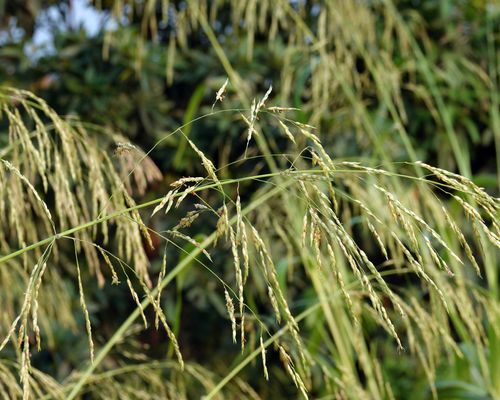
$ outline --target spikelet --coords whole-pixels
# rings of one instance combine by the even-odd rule
[[[272,84],[270,86],[264,95],[262,99],[257,102],[253,99],[250,112],[250,120],[248,120],[243,116],[249,127],[247,133],[247,141],[245,153],[248,148],[253,133],[255,132],[254,125],[257,119],[259,111],[264,107],[267,100],[269,96],[272,91]]]
[[[440,168],[431,166],[418,160],[415,164],[425,168],[432,172],[433,174],[444,182],[448,183],[452,187],[465,193],[474,193],[480,197],[484,199],[489,197],[482,189],[478,187],[469,179],[465,177]]]
[[[336,278],[341,290],[343,296],[347,304],[349,310],[351,314],[354,318],[355,322],[359,322],[355,316],[354,311],[352,300],[349,294],[346,289],[345,281],[339,268],[337,268],[336,258],[332,246],[327,242],[327,248],[329,257],[331,264],[331,268]]]
[[[380,249],[386,260],[389,260],[389,257],[387,251],[381,238],[374,226],[369,222],[367,222],[367,225],[370,231],[375,238]]]
[[[378,297],[373,290],[368,290],[368,294],[373,306],[377,312],[382,318],[383,323],[382,326],[386,328],[396,341],[399,352],[404,350],[402,343],[390,318],[387,313],[387,311]],[[363,274],[363,278],[366,287],[370,287],[367,276]],[[400,314],[405,315],[401,308]]]
[[[258,113],[264,106],[265,108],[265,104],[269,97],[272,91],[272,86],[271,84],[261,100],[258,103],[256,109],[256,113]]]
[[[401,305],[395,296],[393,292],[389,287],[386,282],[382,277],[380,273],[370,260],[368,258],[366,254],[362,249],[358,248],[357,254],[368,268],[375,278],[383,290],[384,293],[389,296],[392,302],[398,310],[401,317],[405,318],[406,316],[403,310]]]
[[[243,222],[240,233],[241,231],[241,250],[243,258],[244,269],[243,274],[243,283],[245,283],[246,282],[249,275],[249,273],[250,265],[249,267],[250,261],[248,247],[248,239],[247,235],[246,226]]]
[[[91,362],[94,363],[94,345],[92,337],[92,330],[91,323],[88,310],[86,304],[83,287],[81,276],[81,273],[76,250],[75,246],[75,255],[77,271],[78,285],[80,297],[80,305],[84,314],[87,334],[90,354]]]
[[[306,246],[307,230],[308,222],[308,218],[309,212],[307,209],[306,212],[304,214],[302,226],[303,226],[301,236],[301,243],[303,248],[307,247]]]
[[[111,261],[108,256],[106,252],[102,247],[97,245],[97,247],[105,261],[106,264],[109,268],[111,272],[112,276],[112,284],[119,284],[120,282],[119,280],[116,272]]]
[[[33,289],[32,304],[32,309],[31,307],[32,315],[32,323],[33,329],[35,333],[35,338],[37,346],[38,351],[41,351],[41,346],[40,329],[38,325],[38,295],[39,291],[42,281],[42,277],[47,267],[47,263],[43,261],[42,265],[37,274],[38,275],[34,290]]]
[[[225,96],[226,88],[229,82],[229,78],[225,78],[227,79],[225,81],[219,90],[217,91],[215,100],[212,106],[212,111],[217,101],[223,102],[222,101],[224,100]]]
[[[416,243],[416,238],[414,232],[409,223],[406,219],[402,214],[403,213],[411,217],[416,221],[434,237],[448,252],[459,264],[463,265],[463,263],[459,256],[454,252],[451,249],[440,235],[431,227],[419,216],[414,212],[401,204],[394,196],[386,190],[376,185],[374,186],[384,193],[389,200],[389,204],[393,206],[396,210],[397,217],[403,224],[407,233],[409,233],[411,239],[415,249],[418,249],[418,243]]]
[[[29,400],[30,394],[30,381],[29,379],[31,367],[29,345],[29,339],[27,334],[23,334],[23,347],[21,356],[20,380],[23,385],[23,400]]]
[[[466,240],[462,232],[457,225],[452,219],[447,211],[443,205],[442,210],[446,220],[452,230],[457,236],[461,245],[462,245],[468,258],[472,264],[478,276],[481,277],[481,273],[480,268],[473,254],[472,250]]]
[[[53,221],[51,213],[47,205],[41,198],[36,190],[26,177],[14,166],[8,161],[1,158],[0,160],[6,168],[8,170],[16,175],[27,187],[34,196],[41,206],[47,217],[53,226]]]
[[[191,183],[197,183],[201,182],[207,178],[201,177],[183,177],[174,182],[169,185],[173,187],[174,188],[176,188],[184,186]]]
[[[238,287],[239,306],[240,318],[242,319],[241,324],[241,329],[242,347],[244,340],[244,295],[243,278],[243,274],[241,269],[240,260],[236,238],[235,232],[231,226],[229,226],[230,238],[231,247],[233,258],[234,270],[235,268],[236,283]]]
[[[296,144],[295,137],[294,139],[293,135],[287,125],[280,120],[278,118],[278,122],[283,131],[285,136],[292,142],[295,144]]]
[[[409,220],[405,216],[404,211],[405,207],[390,193],[384,189],[377,185],[374,186],[385,194],[388,201],[389,209],[391,214],[395,221],[399,222],[403,228],[404,232],[408,235],[412,248],[416,252],[418,252],[419,246],[414,229],[412,225]]]
[[[271,112],[276,113],[281,113],[289,111],[296,111],[300,110],[299,108],[289,107],[285,107],[274,106],[270,107],[267,107],[266,109]]]
[[[224,204],[218,211],[219,218],[217,222],[216,229],[216,239],[214,242],[214,246],[217,242],[217,239],[223,236],[227,238],[229,231],[229,221],[228,212],[226,204]]]
[[[319,227],[315,227],[314,232],[313,246],[315,254],[316,254],[316,262],[319,268],[323,269],[322,255],[320,247],[321,239],[321,230]]]
[[[163,198],[160,203],[156,206],[151,215],[152,216],[154,215],[163,208],[167,205],[167,207],[165,211],[165,214],[167,214],[173,204],[174,198],[177,195],[178,189],[174,189],[174,190],[169,191]]]
[[[199,150],[197,146],[189,139],[187,139],[188,142],[193,150],[195,151],[202,161],[202,164],[210,177],[214,182],[219,183],[220,183],[215,171],[216,171],[215,167],[211,161],[207,158],[201,150]]]
[[[6,345],[11,335],[13,335],[20,320],[18,335],[18,347],[22,346],[20,374],[20,379],[23,384],[23,398],[28,398],[30,386],[29,379],[31,366],[30,359],[30,342],[27,328],[28,326],[28,318],[31,311],[37,343],[40,341],[37,319],[37,310],[38,306],[36,296],[41,282],[41,278],[46,267],[46,257],[50,252],[52,245],[49,245],[41,259],[34,267],[31,273],[21,310],[18,316],[14,321],[10,328],[7,336],[0,346],[0,350]]]
[[[359,281],[360,283],[364,284],[365,282],[363,281],[361,272],[360,268],[356,262],[354,258],[347,249],[343,242],[343,238],[336,236],[335,238],[339,247],[343,253],[349,264],[354,274]]]
[[[191,226],[195,220],[199,217],[200,213],[198,210],[194,210],[196,211],[189,211],[184,217],[179,220],[179,223],[171,230],[177,230],[187,228]]]
[[[236,203],[236,219],[237,217],[236,226],[236,231],[235,240],[237,245],[241,244],[243,225],[243,220],[241,212],[241,200],[238,192]]]
[[[417,162],[417,165],[421,166],[429,170],[433,173],[440,179],[448,184],[455,189],[472,196],[473,199],[479,204],[492,220],[492,224],[498,232],[500,229],[498,222],[498,212],[500,207],[497,199],[491,197],[481,188],[476,185],[468,178],[436,167],[431,166],[422,162]],[[476,218],[482,223],[482,219],[477,211],[471,205],[464,202],[457,196],[454,196],[462,205],[467,213]],[[486,234],[495,246],[500,247],[498,235],[485,232]]]
[[[240,115],[244,122],[248,125],[247,138],[247,142],[246,151],[248,148],[248,144],[251,139],[253,136],[253,135],[257,136],[259,135],[257,130],[256,130],[254,126],[254,122],[253,122],[246,117],[245,115],[241,114]],[[252,111],[255,104],[256,103],[252,103]]]
[[[268,295],[277,321],[279,324],[281,321],[281,314],[279,306],[275,295],[273,290],[271,286],[267,286]]]
[[[285,349],[282,345],[278,345],[280,359],[284,366],[286,371],[291,378],[296,386],[301,392],[305,399],[309,399],[308,398],[307,390],[302,379],[293,366],[293,362],[291,358],[288,354]]]
[[[141,308],[141,303],[136,292],[133,287],[131,282],[129,278],[127,277],[126,281],[132,296],[132,297],[136,304],[139,310],[144,324],[144,328],[147,329],[148,325],[147,320],[142,307]]]
[[[438,268],[442,268],[443,269],[447,272],[449,276],[454,276],[454,274],[448,266],[446,262],[442,259],[433,247],[429,239],[425,236],[423,238],[426,246],[429,251],[430,254],[432,259]]]
[[[212,259],[210,255],[206,249],[202,248],[198,242],[194,239],[189,236],[177,231],[173,230],[169,230],[165,232],[169,234],[173,237],[181,238],[182,239],[190,243],[197,248],[211,261],[212,261]]]
[[[122,156],[132,151],[137,150],[136,146],[130,143],[126,142],[117,142],[115,147],[114,154],[117,156]]]
[[[269,382],[269,376],[267,367],[266,356],[266,351],[263,340],[262,335],[262,333],[259,337],[260,341],[260,346],[262,361],[264,376],[267,382],[268,380]]]
[[[154,247],[151,236],[148,229],[144,223],[137,209],[131,210],[131,217],[134,222],[138,225],[140,232],[148,245],[150,249],[154,249]],[[124,195],[126,204],[129,208],[133,208],[136,205],[135,202],[125,190]],[[146,275],[147,277],[147,272]]]
[[[157,289],[157,296],[156,300],[159,305],[160,303],[162,290],[161,289],[161,283],[163,280],[166,274],[167,262],[167,249],[165,244],[165,248],[162,260],[161,268],[158,277],[157,286],[156,291]],[[158,329],[159,323],[159,316],[160,315],[156,314],[155,321],[155,328]]]
[[[317,147],[322,148],[321,142],[319,138],[313,133],[303,128],[299,128],[300,132],[307,138],[311,140]]]
[[[233,302],[226,288],[224,288],[225,299],[226,303],[226,308],[228,312],[230,318],[232,329],[232,335],[233,343],[236,343],[236,325],[235,310]]]
[[[488,229],[481,216],[478,211],[473,208],[473,207],[458,196],[454,195],[454,199],[459,202],[462,207],[471,220],[479,225],[484,233],[491,243],[497,247],[500,247],[500,239],[495,233]]]
[[[144,291],[155,311],[158,317],[161,322],[168,337],[172,343],[176,357],[180,367],[181,371],[183,371],[185,367],[184,361],[180,349],[179,344],[176,337],[174,333],[171,329],[167,322],[166,316],[161,307],[159,302],[155,301],[155,300],[152,296],[151,292],[144,281],[140,280],[140,283]],[[142,314],[144,310],[139,306]]]
[[[410,266],[412,266],[415,272],[425,280],[438,294],[448,313],[448,305],[445,296],[441,290],[436,284],[428,275],[425,271],[420,263],[415,259],[411,253],[401,241],[395,233],[391,232],[392,235],[396,242],[403,251],[406,257],[409,262]]]
[[[21,318],[21,315],[18,315],[11,324],[6,336],[2,342],[0,344],[0,351],[5,347],[11,338],[14,334],[18,324]]]

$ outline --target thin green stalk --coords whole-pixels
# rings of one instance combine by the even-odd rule
[[[175,361],[153,361],[147,363],[136,365],[128,365],[118,368],[91,375],[87,381],[87,384],[93,383],[119,375],[134,372],[140,369],[147,369],[179,368],[179,364]],[[246,366],[254,359],[260,355],[260,349],[251,353],[223,378],[211,392],[212,397],[215,390],[220,391],[225,386]],[[290,324],[288,324],[263,343],[266,349],[289,329]],[[298,323],[322,306],[318,302],[305,310],[295,318]],[[411,272],[410,269],[403,269],[384,271],[380,272],[382,276],[398,275],[407,272]],[[2,360],[3,362],[8,363],[17,368],[20,366],[17,363],[9,360]],[[47,394],[40,400],[47,400],[51,398],[51,394]],[[68,392],[71,387],[65,387],[62,391]],[[328,301],[333,301],[332,295]],[[333,297],[339,297],[336,293]],[[185,368],[189,368],[188,364]]]
[[[0,264],[32,250],[38,248],[64,236],[69,236],[75,233],[86,229],[133,211],[153,206],[161,202],[162,197],[127,208],[113,212],[104,216],[53,235],[30,245],[8,254],[0,257]],[[309,169],[307,170],[285,171],[273,172],[239,178],[224,180],[219,183],[214,183],[201,186],[194,189],[193,192],[197,192],[225,185],[248,181],[287,175],[313,174],[324,175],[324,171],[316,169]],[[448,185],[438,182],[430,181],[424,178],[407,175],[387,172],[389,175],[416,181],[424,181],[437,187],[454,189]],[[336,174],[345,173],[371,174],[374,172],[359,170],[343,170],[337,169],[331,172]],[[183,193],[178,193],[173,197],[179,197]]]
[[[0,257],[0,264],[5,262],[18,256],[52,242],[60,237],[73,235],[72,234],[99,224],[133,211],[153,206],[161,202],[162,197],[135,206],[116,211],[105,216],[77,226],[51,236],[30,245],[22,248],[7,255]],[[277,176],[280,173],[270,173],[265,174],[228,180],[221,182],[223,185],[242,182],[253,179],[266,178]],[[215,183],[202,186],[200,186],[193,191],[196,192],[220,186],[221,183]],[[182,194],[177,193],[174,197],[178,197]]]
[[[471,178],[470,162],[461,145],[458,137],[454,129],[453,124],[452,117],[447,107],[443,98],[434,74],[427,58],[423,52],[413,34],[408,28],[402,17],[391,0],[385,0],[386,5],[406,35],[409,40],[410,45],[417,60],[417,64],[425,80],[434,99],[441,118],[459,169],[460,173],[466,177]]]
[[[184,114],[183,121],[183,125],[187,127],[184,130],[184,135],[180,138],[174,157],[173,164],[175,168],[181,166],[182,160],[188,143],[187,138],[189,137],[191,125],[189,123],[195,118],[195,114],[199,108],[203,98],[206,88],[206,84],[201,82],[195,89],[188,103],[187,108]]]

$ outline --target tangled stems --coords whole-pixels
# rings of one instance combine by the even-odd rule
[[[92,373],[113,347],[123,336],[132,324],[141,314],[141,310],[144,310],[151,302],[151,298],[155,296],[161,290],[165,287],[202,252],[202,250],[211,245],[216,240],[216,233],[214,232],[209,236],[174,268],[151,293],[151,296],[144,299],[141,303],[140,308],[136,308],[113,335],[99,352],[95,358],[94,363],[89,365],[71,391],[67,398],[69,400],[74,399],[88,380]],[[280,186],[276,187],[260,197],[242,210],[242,214],[246,215],[292,184],[294,180],[289,180]],[[229,220],[230,225],[236,223],[237,219],[236,216]],[[162,199],[149,202],[148,207],[157,203]]]

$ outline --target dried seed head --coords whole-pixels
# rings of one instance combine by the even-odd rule
[[[226,288],[224,288],[225,299],[226,303],[226,308],[228,312],[231,321],[232,329],[232,333],[233,343],[236,343],[236,323],[235,310],[233,302]]]
[[[217,101],[223,102],[222,101],[224,100],[225,96],[226,89],[229,82],[229,78],[226,78],[225,82],[223,84],[217,92],[216,94],[216,98],[212,106],[212,111]]]
[[[112,284],[119,284],[120,282],[118,278],[118,276],[111,261],[108,256],[106,252],[102,247],[98,246],[97,247],[101,254],[104,259],[106,264],[109,268],[111,272],[112,276]]]
[[[131,282],[129,278],[127,277],[126,281],[132,296],[137,306],[140,311],[142,319],[143,319],[144,327],[146,330],[148,326],[147,320],[142,307],[141,308],[141,303],[136,292],[133,287]]]
[[[122,156],[132,151],[137,149],[138,148],[134,145],[130,143],[122,142],[118,142],[116,143],[116,147],[113,153],[117,156]]]
[[[285,135],[289,140],[295,144],[296,144],[296,142],[290,130],[286,124],[280,120],[278,120],[278,124],[279,123],[281,128],[282,128]]]
[[[201,177],[183,177],[172,183],[171,184],[172,187],[177,188],[183,186],[187,184],[194,183],[198,183],[206,179],[207,178]]]
[[[169,191],[163,198],[160,203],[156,206],[151,215],[152,216],[154,215],[164,207],[167,205],[167,207],[165,211],[165,214],[167,214],[173,204],[174,197],[177,195],[178,189],[174,189],[174,190]]]
[[[86,304],[80,269],[78,261],[76,264],[77,268],[78,285],[80,297],[80,305],[84,314],[87,334],[91,361],[93,364],[94,360],[94,345],[92,337],[92,328],[88,310]],[[75,249],[75,257],[77,257],[76,248]]]
[[[292,107],[284,107],[275,106],[271,107],[267,107],[267,110],[271,112],[278,113],[282,113],[288,111],[296,111],[300,110],[300,109]]]
[[[262,361],[263,368],[264,374],[266,381],[269,381],[269,376],[267,368],[266,355],[266,350],[264,346],[262,335],[261,334],[259,338],[260,340],[260,345]]]
[[[6,168],[17,176],[28,188],[42,207],[43,210],[51,223],[53,224],[52,216],[47,204],[43,201],[34,187],[26,177],[14,166],[10,162],[6,160],[0,159],[0,160]]]

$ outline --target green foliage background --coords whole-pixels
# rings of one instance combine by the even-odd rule
[[[72,1],[16,0],[0,2],[1,23],[0,78],[2,85],[29,90],[45,100],[60,115],[76,116],[87,124],[116,132],[146,151],[162,140],[149,155],[164,176],[149,185],[146,193],[134,193],[138,203],[156,198],[168,192],[170,183],[182,177],[205,175],[198,158],[183,135],[165,136],[191,120],[211,112],[216,92],[229,76],[230,80],[223,109],[249,108],[251,98],[273,86],[272,105],[297,108],[288,115],[293,121],[314,125],[325,147],[336,161],[363,161],[374,167],[419,160],[466,176],[495,198],[499,195],[500,106],[500,5],[495,1],[289,1],[204,1],[136,2],[127,22],[92,36],[72,21]],[[222,292],[218,291],[212,275],[192,265],[164,293],[162,303],[181,344],[184,358],[193,364],[192,376],[207,374],[207,380],[222,376],[242,359],[238,345],[233,345]],[[55,335],[51,343],[33,354],[33,366],[61,382],[89,360],[84,318],[78,309],[78,290],[76,278],[69,272],[62,274],[69,301],[74,304],[74,325],[51,321]],[[394,398],[432,398],[431,385],[417,354],[398,353],[396,344],[383,329],[367,321],[362,323],[371,353],[380,363],[380,373],[390,385]],[[499,382],[486,383],[475,344],[454,335],[465,356],[461,360],[443,352],[437,356],[434,396],[445,399],[492,399],[500,395]],[[183,132],[220,168],[245,153],[245,126],[237,117],[217,114],[186,127]],[[173,351],[165,335],[150,327],[116,348],[103,365],[103,370],[142,363],[145,358],[164,365],[169,380],[189,398],[198,398],[204,391],[200,384],[182,389],[180,374],[169,362]],[[136,307],[126,287],[106,284],[101,289],[88,271],[82,273],[95,342],[103,344]],[[234,390],[263,398],[288,398],[300,396],[281,366],[277,352],[268,352],[271,381],[264,381],[260,365],[254,362],[240,373]],[[299,312],[319,296],[296,264],[293,281],[287,279],[291,263],[285,246],[276,246],[278,274],[294,311]],[[33,54],[32,40],[48,7],[58,17],[51,29],[54,49]],[[494,325],[498,322],[498,267],[495,249],[489,261],[493,275],[484,280],[472,277],[471,282],[490,294]],[[330,356],[321,350],[329,335],[308,319],[301,330],[320,362]],[[270,171],[260,157],[238,169],[221,168],[220,177],[230,179]],[[394,278],[390,284],[421,299],[423,307],[430,307],[426,292],[409,278]],[[288,142],[273,124],[266,132],[270,153],[288,153]],[[259,290],[249,290],[248,300],[272,324],[271,309]],[[181,207],[165,218],[152,218],[148,223],[154,230],[164,230],[174,220],[181,219],[188,209]],[[233,263],[224,250],[213,253],[218,275],[230,277]],[[155,278],[161,267],[163,246],[147,252]],[[339,389],[319,386],[312,389],[311,398],[334,398]],[[358,234],[364,250],[382,263],[383,258],[368,237]],[[115,7],[118,2],[103,1],[93,4],[109,15],[124,11]],[[201,242],[214,228],[204,219],[194,229]],[[254,182],[240,185],[243,200],[248,200],[261,184]],[[493,326],[497,336],[484,353],[498,354],[500,347],[500,326]],[[0,147],[7,146],[7,119],[0,120]],[[209,16],[216,4],[218,12],[203,22],[191,16],[195,9]],[[250,156],[260,152],[255,141],[247,151]],[[275,32],[272,27],[272,14],[281,15]],[[416,188],[409,188],[416,199],[421,195]],[[145,379],[137,369],[133,379]],[[281,169],[290,164],[278,159]],[[356,226],[355,214],[347,223]],[[228,391],[227,398],[240,398]],[[168,260],[179,257],[172,251]],[[87,398],[100,396],[90,391]],[[494,378],[500,371],[490,371]]]

